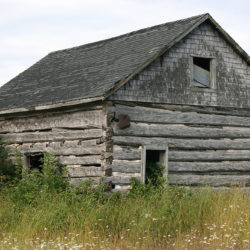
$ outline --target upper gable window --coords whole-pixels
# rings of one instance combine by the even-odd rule
[[[193,76],[192,85],[197,87],[204,88],[212,88],[214,84],[214,80],[213,63],[213,59],[209,58],[197,57],[193,57]]]

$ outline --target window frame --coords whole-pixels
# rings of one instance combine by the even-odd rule
[[[37,152],[35,153],[26,153],[24,156],[24,164],[25,162],[24,167],[27,169],[32,169],[32,167],[30,163],[30,158],[36,156],[40,156],[44,157],[44,152]],[[33,169],[35,169],[34,167]]]
[[[191,88],[197,89],[205,91],[210,91],[214,89],[216,89],[216,59],[214,56],[204,55],[200,55],[194,54],[190,56],[190,71],[191,75],[190,80],[190,84]],[[201,87],[195,86],[193,82],[194,82],[194,73],[193,75],[194,69],[194,58],[198,58],[209,59],[210,61],[210,83],[208,87]]]
[[[163,172],[163,177],[166,178],[167,178],[168,174],[168,145],[166,144],[162,144],[158,145],[144,145],[142,146],[141,155],[141,182],[144,183],[145,183],[146,171],[146,154],[147,150],[152,150],[165,151],[164,161],[165,169],[164,174]]]

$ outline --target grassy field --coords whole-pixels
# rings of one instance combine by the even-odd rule
[[[195,189],[186,189],[172,186],[156,188],[152,186],[147,186],[134,182],[132,190],[126,194],[116,193],[108,196],[105,192],[105,186],[92,187],[90,182],[78,187],[71,187],[65,178],[61,177],[61,172],[56,170],[56,163],[52,156],[46,156],[42,173],[35,171],[23,173],[23,177],[7,183],[3,181],[0,186],[0,249],[250,249],[250,194],[238,188],[234,188],[224,191],[215,191],[209,188]]]
[[[87,184],[78,189],[66,190],[59,192],[51,192],[43,190],[25,200],[13,191],[7,190],[1,192],[0,213],[0,249],[42,249],[151,249],[250,249],[250,195],[235,188],[229,191],[217,192],[207,189],[196,191],[185,190],[177,187],[169,187],[164,190],[148,190],[144,192],[140,188],[126,195],[116,194],[108,197],[104,194],[102,186],[94,190]]]

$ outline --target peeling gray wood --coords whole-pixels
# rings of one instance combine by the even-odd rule
[[[126,147],[114,146],[114,149],[113,158],[117,160],[140,160],[141,158],[141,150],[138,148]]]
[[[113,105],[116,105],[108,108],[113,112],[117,111],[116,110],[116,106],[119,105],[127,107],[136,108],[144,107],[147,108],[159,110],[167,110],[167,112],[171,111],[176,112],[182,112],[187,113],[185,112],[193,113],[213,115],[233,116],[236,117],[250,117],[250,109],[248,108],[218,107],[201,106],[185,105],[166,104],[150,103],[142,103],[127,101],[115,101]]]
[[[71,156],[60,156],[59,159],[60,163],[64,165],[88,165],[97,164],[101,164],[101,159],[100,155],[93,155],[91,156],[85,156],[81,157]]]
[[[226,149],[237,149],[241,150],[250,149],[250,139],[229,139],[225,138],[221,139],[186,139],[170,138],[150,137],[128,136],[113,136],[112,138],[114,144],[119,145],[130,146],[137,147],[141,145],[167,144],[171,149],[177,148],[188,149],[221,149],[219,150]]]
[[[246,117],[230,116],[211,114],[204,114],[193,112],[188,112],[174,111],[161,109],[138,106],[133,107],[129,106],[122,105],[116,104],[116,117],[117,119],[119,114],[127,114],[131,121],[141,122],[156,123],[179,124],[193,124],[214,125],[229,126],[250,127],[250,118]]]
[[[85,140],[94,138],[98,138],[102,136],[102,130],[100,129],[87,129],[85,130],[70,131],[64,132],[66,131],[44,132],[30,132],[18,133],[4,134],[0,134],[0,138],[4,141],[7,142],[24,143],[31,142],[48,142],[66,140],[81,139]]]
[[[141,167],[141,161],[136,161],[118,160],[114,160],[112,163],[112,165],[106,167],[111,167],[114,172],[132,173],[140,173]]]
[[[88,145],[90,146],[77,145],[69,147],[62,145],[61,147],[60,143],[54,143],[54,142],[50,144],[44,143],[39,143],[27,145],[27,144],[22,145],[17,149],[22,153],[29,153],[44,152],[53,153],[56,155],[92,155],[101,154],[102,150],[104,150],[104,146],[102,145],[92,145],[94,146]]]
[[[103,114],[102,110],[93,110],[89,111],[82,111],[69,113],[59,114],[52,114],[45,116],[37,116],[25,118],[11,119],[3,121],[0,121],[0,133],[4,133],[8,132],[11,133],[15,133],[27,131],[34,131],[55,128],[90,128],[88,127],[101,128],[102,126],[103,118]]]
[[[250,79],[248,62],[244,62],[239,54],[235,53],[234,49],[230,47],[220,34],[208,23],[204,23],[191,32],[188,37],[184,38],[183,43],[177,44],[173,47],[160,58],[156,60],[147,67],[118,90],[113,95],[109,97],[110,100],[127,101],[146,103],[158,103],[178,104],[198,106],[217,107],[222,107],[249,108],[249,100],[248,96]],[[199,56],[213,58],[216,62],[216,88],[212,89],[201,90],[191,86],[193,71],[191,56]]]
[[[245,150],[229,150],[227,151],[220,150],[216,151],[169,151],[169,161],[231,161],[246,161],[250,160],[250,151]]]
[[[128,128],[120,130],[115,124],[114,127],[114,135],[142,136],[163,137],[191,138],[230,138],[234,139],[239,138],[250,138],[250,129],[243,129],[230,127],[220,128],[198,127],[192,127],[184,125],[173,125],[153,124],[137,123],[131,122],[131,126]]]
[[[245,172],[249,172],[250,174],[250,161],[243,161],[239,162],[235,161],[228,162],[230,161],[226,161],[222,162],[170,162],[168,163],[169,171],[172,172],[198,172],[202,173],[211,172],[227,172],[232,174],[235,172],[240,172],[244,173]]]
[[[188,185],[192,186],[205,185],[209,185],[217,187],[218,186],[230,186],[237,185],[250,186],[250,175],[234,175],[236,176],[230,175],[217,175],[219,176],[211,175],[197,175],[187,174],[183,175],[177,174],[171,174],[173,175],[169,175],[169,177],[168,181],[170,184],[181,185]]]
[[[71,165],[67,166],[67,171],[70,177],[74,178],[77,177],[99,177],[103,176],[103,172],[101,168],[101,167],[90,166],[84,167],[80,165]]]

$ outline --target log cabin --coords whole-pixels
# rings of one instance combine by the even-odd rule
[[[91,178],[96,184],[102,181],[109,183],[113,190],[127,190],[130,186],[131,177],[139,178],[144,183],[147,170],[147,161],[151,160],[163,164],[168,183],[185,186],[209,185],[216,187],[239,185],[250,186],[250,57],[217,22],[208,13],[143,29],[112,38],[68,49],[52,52],[0,88],[0,139],[8,144],[11,149],[18,149],[22,156],[25,167],[34,169],[45,152],[54,152],[61,164],[66,165],[73,185]]]

